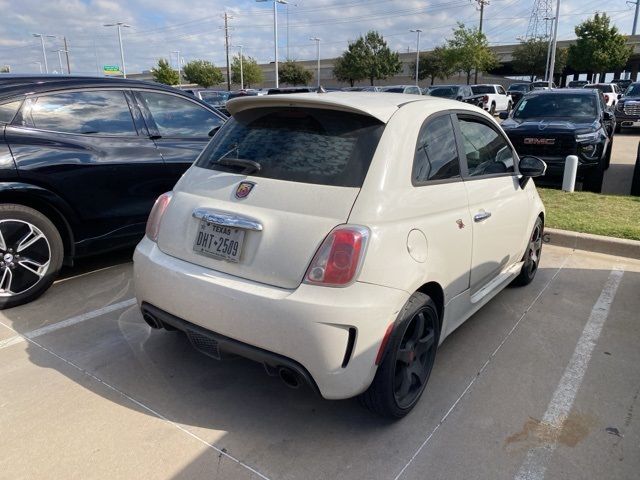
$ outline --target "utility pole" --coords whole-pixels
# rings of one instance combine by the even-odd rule
[[[555,20],[554,21],[553,35],[553,39],[551,55],[549,63],[549,73],[548,86],[550,90],[552,88],[554,73],[555,62],[557,42],[558,25],[559,21],[560,0],[557,0]]]
[[[42,62],[36,61],[34,62],[32,62],[38,64],[39,68],[39,71],[41,75],[43,72],[42,66]]]
[[[176,60],[177,62],[177,70],[179,77],[179,85],[183,84],[182,83],[181,70],[181,64],[180,51],[172,51],[172,53],[176,54],[177,58]]]
[[[69,75],[71,74],[70,67],[69,51],[67,41],[66,36],[63,37],[64,47],[64,51],[66,56],[67,70],[67,71]]]
[[[320,41],[321,39],[317,37],[311,37],[310,40],[316,42],[316,46],[317,68],[317,87],[320,88],[321,84],[320,76],[321,72],[320,63]]]
[[[636,0],[634,1],[627,1],[628,6],[629,5],[635,5],[635,9],[634,20],[632,30],[632,35],[636,35],[638,19],[639,15],[640,5],[640,0]]]
[[[120,50],[121,61],[122,65],[121,65],[123,76],[126,80],[126,69],[124,55],[122,39],[121,32],[121,28],[130,28],[131,26],[123,22],[116,22],[118,23],[106,24],[102,25],[106,27],[116,26],[117,28],[118,38]]]
[[[224,24],[225,38],[226,60],[226,67],[227,85],[228,91],[231,91],[231,78],[230,73],[229,50],[229,32],[228,21],[231,17],[226,11],[224,14]]]
[[[483,23],[484,9],[485,5],[489,5],[489,0],[474,0],[478,3],[480,12],[479,29],[479,33],[483,33]],[[477,67],[474,74],[474,83],[477,83],[478,79],[478,74]]]
[[[415,80],[416,86],[418,86],[419,78],[419,65],[420,43],[420,35],[422,31],[421,29],[411,29],[410,32],[415,33],[417,33],[416,54]]]

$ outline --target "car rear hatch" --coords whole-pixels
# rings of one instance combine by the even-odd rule
[[[173,198],[162,220],[158,240],[159,247],[164,253],[210,269],[254,281],[292,290],[299,285],[314,254],[328,233],[337,225],[346,223],[363,182],[385,124],[370,116],[352,112],[304,106],[266,106],[238,111],[217,134],[198,160],[177,185]]]

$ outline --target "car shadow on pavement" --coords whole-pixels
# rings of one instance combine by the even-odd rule
[[[150,329],[143,321],[137,306],[73,326],[36,339],[37,344],[29,343],[26,348],[31,362],[43,368],[55,369],[76,383],[110,401],[145,414],[160,417],[185,427],[193,434],[269,476],[293,478],[316,477],[320,470],[325,478],[349,478],[348,468],[355,468],[353,478],[390,477],[436,426],[497,346],[556,272],[557,268],[540,268],[536,279],[530,287],[505,289],[448,337],[440,348],[429,386],[419,404],[407,418],[396,422],[380,418],[363,409],[355,399],[336,401],[323,400],[308,388],[289,389],[278,378],[267,376],[262,365],[240,358],[219,362],[195,351],[184,333]],[[198,478],[218,468],[220,461],[231,462],[208,448],[193,461],[175,459],[186,466],[174,479]],[[609,274],[608,270],[587,270],[597,283],[604,283]],[[588,272],[582,269],[565,269],[562,274],[578,280]],[[391,461],[380,471],[379,455],[404,459]],[[157,447],[150,455],[162,455],[162,438]],[[548,295],[559,295],[551,285]],[[228,478],[245,478],[229,474]]]

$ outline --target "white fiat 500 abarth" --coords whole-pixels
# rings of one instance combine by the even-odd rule
[[[530,178],[544,174],[545,163],[534,157],[519,158],[502,130],[491,116],[473,106],[444,99],[400,94],[337,92],[245,97],[228,102],[231,117],[173,189],[157,200],[134,258],[136,295],[145,320],[151,327],[183,330],[198,350],[219,359],[231,352],[263,363],[270,374],[279,375],[287,385],[295,387],[305,383],[329,400],[360,396],[365,405],[384,416],[402,417],[412,409],[425,389],[440,342],[509,283],[529,284],[539,268],[545,210]]]

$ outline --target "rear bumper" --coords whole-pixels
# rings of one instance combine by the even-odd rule
[[[302,284],[295,291],[273,287],[214,271],[163,254],[152,241],[144,238],[134,253],[134,276],[137,300],[142,309],[151,309],[175,327],[184,330],[191,326],[202,329],[201,333],[215,339],[223,351],[227,351],[259,361],[270,367],[286,366],[293,369],[326,399],[349,398],[362,392],[369,386],[376,372],[375,358],[385,332],[410,295],[404,291],[358,282],[346,288],[328,288]]]

